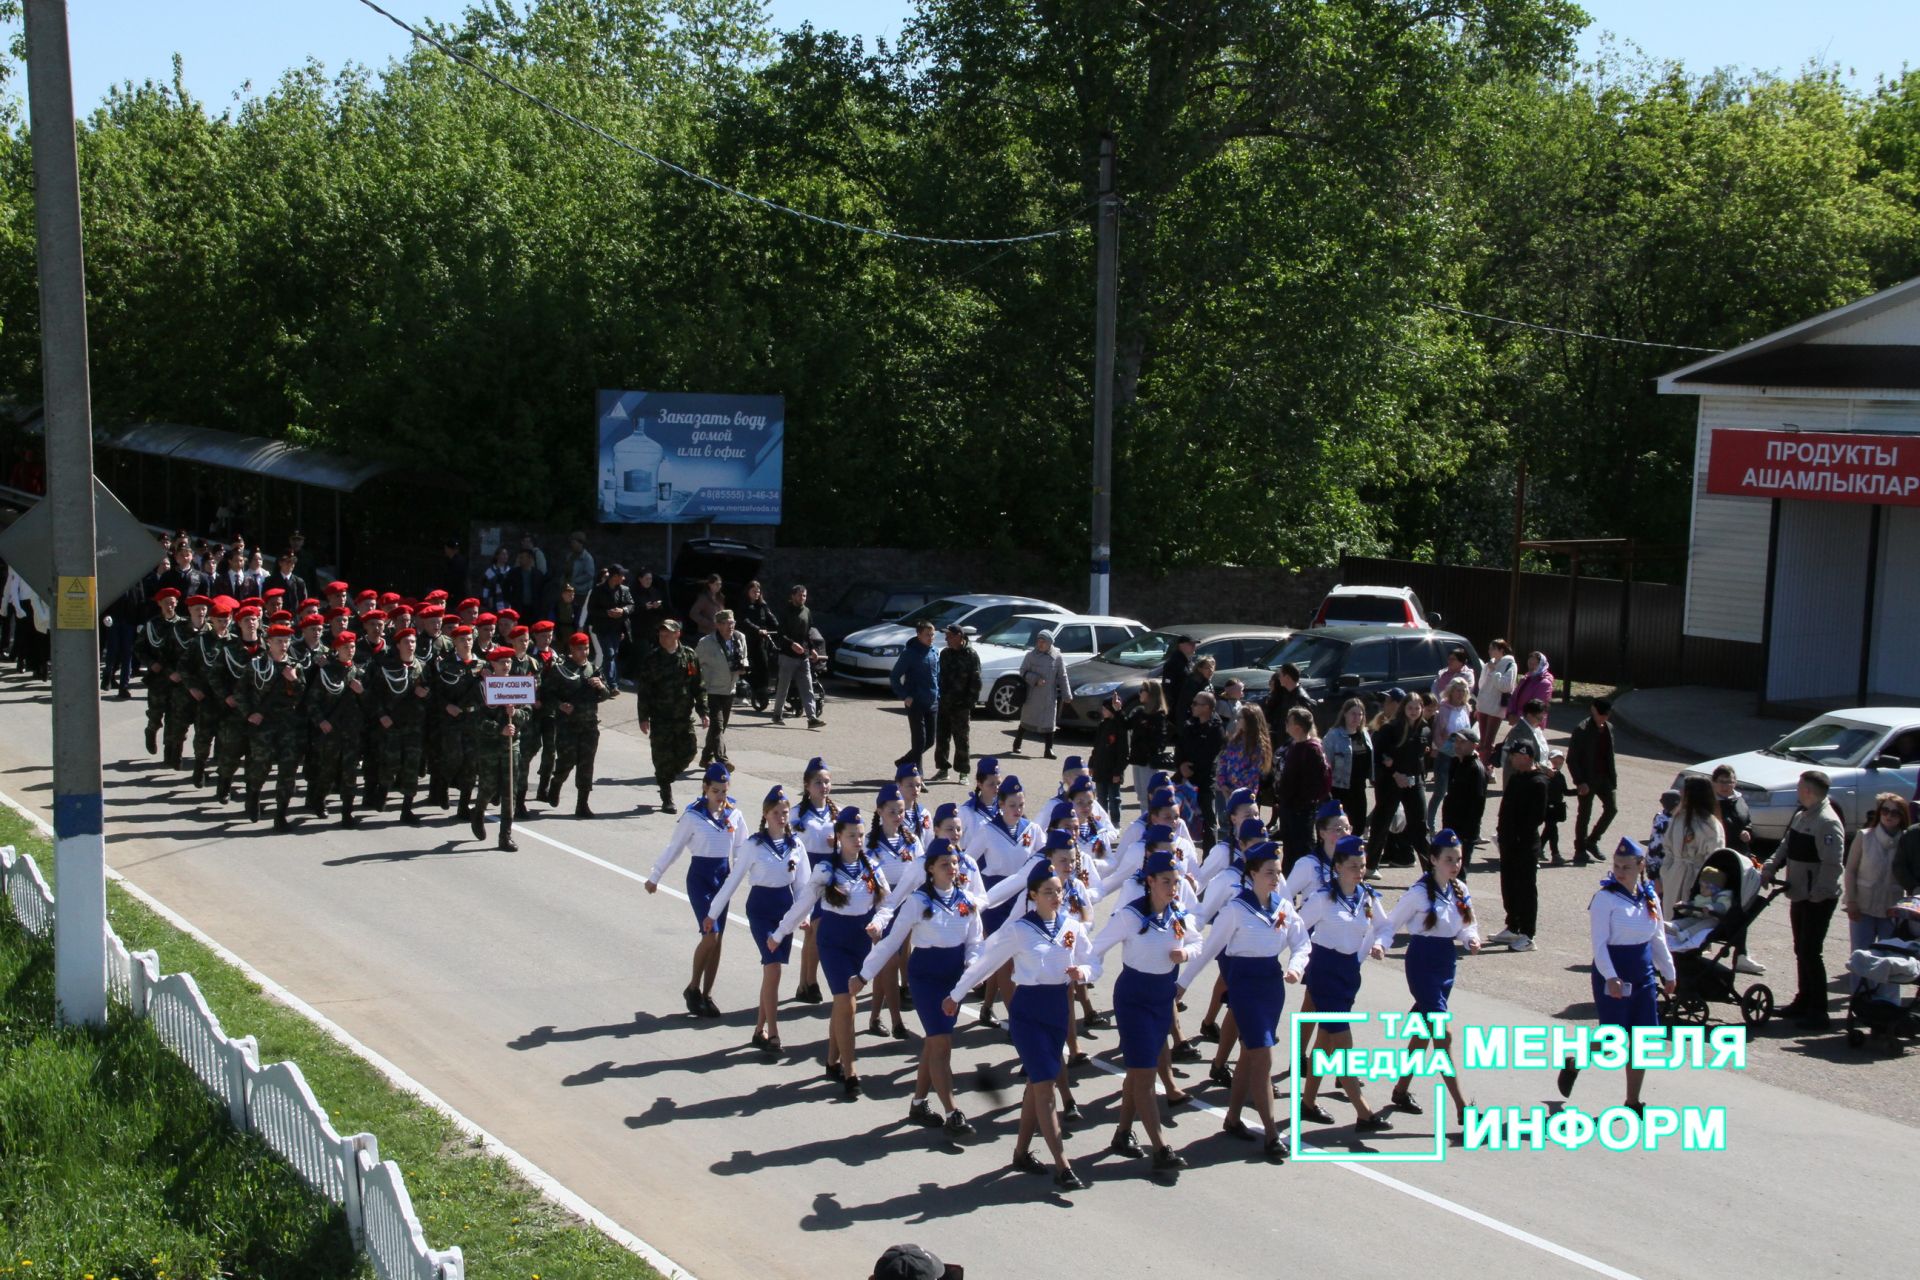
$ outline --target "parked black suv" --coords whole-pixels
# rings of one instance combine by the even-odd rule
[[[1274,648],[1257,666],[1217,672],[1214,683],[1217,690],[1236,677],[1246,684],[1248,700],[1264,704],[1273,672],[1290,661],[1301,670],[1303,688],[1317,701],[1316,721],[1322,731],[1331,725],[1341,705],[1348,697],[1361,696],[1371,710],[1385,690],[1399,685],[1411,694],[1430,687],[1454,648],[1464,648],[1470,656],[1469,664],[1478,674],[1483,662],[1470,642],[1453,632],[1359,625],[1303,630]]]

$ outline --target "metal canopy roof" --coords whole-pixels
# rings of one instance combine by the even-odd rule
[[[160,457],[206,464],[345,493],[352,493],[370,480],[393,469],[391,463],[361,460],[308,447],[202,427],[176,424],[144,424],[122,430],[101,441],[104,446]]]

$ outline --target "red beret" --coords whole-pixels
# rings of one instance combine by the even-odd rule
[[[427,593],[425,599],[430,602],[437,602],[444,603],[449,597],[449,593],[443,589],[436,589]]]
[[[497,661],[510,660],[516,656],[511,648],[507,646],[496,645],[490,649],[487,656],[489,661]]]
[[[506,618],[510,617],[516,620],[521,616],[518,611],[509,607],[499,611],[499,617]]]
[[[575,632],[570,639],[570,646],[581,646],[590,647],[592,642],[590,636],[584,632]]]
[[[186,602],[188,607],[200,606],[201,607],[211,607],[212,603],[211,599],[205,595],[201,594],[198,594],[187,597]]]
[[[277,609],[270,614],[268,620],[271,622],[279,622],[284,621],[290,623],[294,620],[294,616],[291,612],[284,609]]]
[[[359,600],[377,600],[380,594],[372,588],[367,588],[355,593],[355,598]]]
[[[390,607],[390,612],[403,612],[411,614],[417,609],[415,604],[403,598],[394,602]]]
[[[498,616],[490,612],[481,612],[475,620],[477,625],[495,625],[499,620]]]
[[[262,611],[259,606],[248,604],[243,604],[232,610],[233,615],[239,618],[260,618]]]
[[[267,629],[268,638],[285,637],[291,637],[294,629],[284,624],[274,624]]]
[[[165,587],[157,591],[154,597],[156,601],[168,599],[177,600],[181,599],[181,593],[178,589],[170,587]]]
[[[239,602],[245,605],[264,606],[265,602],[261,596],[256,595],[245,598]]]
[[[432,617],[440,617],[445,610],[438,604],[429,602],[420,605],[414,612],[418,618],[424,619]]]
[[[324,627],[326,621],[318,613],[308,613],[300,617],[298,624],[299,628],[304,630],[309,627]]]
[[[464,624],[455,625],[451,630],[451,635],[456,638],[463,637],[471,637],[474,633],[474,627]]]
[[[470,597],[462,600],[456,607],[459,610],[463,611],[470,608],[475,609],[479,609],[482,603],[479,599]]]
[[[378,621],[383,623],[388,620],[388,616],[384,611],[377,609],[366,610],[359,618],[364,622]]]
[[[555,630],[555,623],[545,620],[534,623],[530,630],[535,633],[544,632],[550,632]]]
[[[378,595],[378,599],[383,605],[387,605],[400,602],[403,598],[398,592],[387,591]]]
[[[508,633],[509,640],[530,636],[529,628],[523,626],[514,626]]]
[[[265,590],[263,594],[264,598],[269,598],[277,596],[284,596],[286,593],[285,589],[276,587]]]
[[[209,608],[210,616],[216,618],[227,618],[231,617],[233,610],[231,606],[222,606],[216,605]]]
[[[335,606],[325,610],[324,617],[329,620],[340,618],[352,618],[352,611],[344,606]]]
[[[397,642],[398,640],[416,638],[417,634],[416,629],[412,627],[401,627],[392,633],[390,638]]]
[[[324,602],[314,597],[309,597],[300,601],[300,608],[302,612],[319,612]]]
[[[350,584],[337,580],[325,584],[324,591],[328,594],[344,594],[350,591]]]
[[[332,642],[332,648],[337,649],[344,648],[357,642],[358,637],[352,631],[343,631],[334,636]]]

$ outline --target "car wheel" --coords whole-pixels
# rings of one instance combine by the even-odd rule
[[[1012,719],[1017,715],[1024,700],[1022,684],[1016,679],[1009,677],[1000,680],[993,686],[988,699],[988,708],[997,718]]]

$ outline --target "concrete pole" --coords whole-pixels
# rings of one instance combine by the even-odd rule
[[[1115,349],[1117,321],[1117,258],[1118,198],[1114,190],[1114,140],[1109,133],[1100,140],[1097,230],[1097,282],[1094,387],[1094,452],[1090,603],[1090,612],[1099,616],[1110,612],[1111,503]]]
[[[57,915],[55,946],[57,1007],[63,1023],[105,1025],[107,1015],[102,777],[98,693],[99,654],[88,344],[75,128],[65,0],[25,0],[42,345],[47,486],[52,515],[52,560],[55,585],[52,609],[53,781]]]

